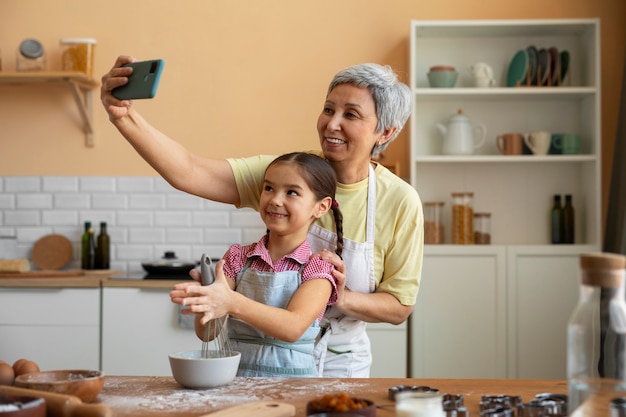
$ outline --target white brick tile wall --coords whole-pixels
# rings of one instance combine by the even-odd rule
[[[160,226],[190,226],[191,220],[191,214],[186,211],[157,211],[154,215],[154,219],[155,225]]]
[[[24,193],[29,192],[37,192],[41,191],[41,184],[42,180],[41,177],[6,177],[4,180],[4,188],[3,192],[20,192]]]
[[[10,194],[6,194],[2,193],[4,194],[0,194],[0,209],[14,209],[16,205],[15,199],[16,201],[16,199],[15,195]]]
[[[77,211],[59,210],[45,210],[41,212],[42,216],[41,220],[43,224],[54,226],[63,226],[74,225],[79,224],[78,215]]]
[[[133,244],[138,243],[165,243],[165,230],[161,228],[128,228],[128,242]]]
[[[117,191],[120,192],[132,193],[135,192],[146,192],[154,190],[154,177],[125,177],[123,178],[118,178],[116,182],[117,184]]]
[[[42,177],[42,190],[48,192],[74,192],[78,191],[78,177]]]
[[[224,227],[228,227],[230,218],[229,211],[210,211],[204,210],[202,211],[196,211],[192,212],[192,218],[191,220],[192,224],[199,226]],[[228,209],[228,206],[222,205],[226,209]]]
[[[90,208],[91,203],[90,194],[76,193],[70,194],[63,192],[64,193],[54,194],[54,204],[55,208],[64,209],[83,209]]]
[[[92,195],[91,201],[93,208],[98,209],[124,209],[128,207],[129,196],[124,194],[106,193],[97,193]]]
[[[204,242],[203,237],[202,228],[168,228],[166,236],[165,242],[177,244],[181,243],[185,243],[200,244]]]
[[[19,176],[15,177],[0,177],[0,236],[16,236],[19,257],[29,258],[33,244],[46,234],[57,233],[65,236],[72,241],[74,248],[74,260],[65,268],[80,268],[80,238],[86,221],[91,221],[97,235],[100,228],[100,222],[105,221],[111,238],[111,264],[113,269],[130,273],[142,271],[141,262],[159,259],[167,251],[175,251],[180,259],[198,259],[204,252],[213,257],[221,257],[232,243],[246,244],[258,240],[265,230],[259,214],[249,209],[239,210],[229,205],[204,200],[198,197],[185,194],[175,189],[160,177],[126,177]]]
[[[52,195],[44,193],[31,193],[27,194],[17,194],[16,208],[21,209],[31,209],[33,208],[38,209],[52,208]]]
[[[133,194],[128,196],[129,200],[129,208],[134,209],[147,209],[156,210],[165,208],[165,196],[161,194]]]
[[[79,187],[80,191],[85,192],[112,192],[116,191],[116,179],[112,177],[80,177],[79,180]]]
[[[40,224],[40,212],[36,210],[25,210],[15,211],[11,210],[4,212],[4,224],[10,226],[36,226]]]

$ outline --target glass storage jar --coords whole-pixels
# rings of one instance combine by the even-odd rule
[[[473,192],[453,192],[452,197],[453,201],[452,206],[452,222],[451,239],[453,244],[474,244],[473,227]]]
[[[16,62],[16,71],[45,71],[46,62],[44,50],[42,44],[35,39],[26,39],[20,43],[17,51]]]
[[[441,210],[445,202],[437,201],[423,202],[424,212],[424,244],[440,244],[444,243],[444,228],[441,216]]]
[[[474,221],[473,225],[474,229],[474,244],[491,244],[491,234],[490,229],[491,217],[491,213],[483,213],[476,212],[474,215]]]
[[[62,71],[74,71],[81,72],[90,77],[93,75],[94,55],[96,40],[92,38],[62,38],[60,42],[62,50]]]

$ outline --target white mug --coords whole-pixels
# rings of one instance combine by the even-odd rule
[[[495,80],[492,67],[487,64],[482,62],[478,62],[470,66],[470,71],[474,78],[475,86],[480,88],[491,87],[495,85]]]
[[[524,142],[533,153],[535,155],[546,155],[549,150],[551,142],[551,136],[550,132],[544,131],[535,131],[528,133],[524,134]]]

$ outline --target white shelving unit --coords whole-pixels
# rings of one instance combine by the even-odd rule
[[[565,378],[565,331],[567,319],[577,300],[579,253],[599,250],[601,241],[600,23],[598,19],[542,19],[529,20],[412,21],[410,28],[410,85],[414,94],[415,104],[410,123],[410,180],[424,201],[443,201],[444,245],[426,245],[422,287],[410,325],[410,377]],[[506,87],[508,66],[515,53],[532,45],[539,49],[553,47],[570,52],[569,74],[559,87]],[[525,133],[544,129],[553,133],[578,133],[581,137],[581,153],[576,155],[502,156],[496,149],[496,136],[505,133]],[[474,211],[491,213],[491,245],[451,245],[451,192],[474,192]],[[443,138],[436,123],[445,124],[459,108],[473,123],[486,125],[486,141],[472,156],[442,156]],[[575,211],[576,242],[572,245],[551,245],[550,211],[554,194],[572,194]],[[429,88],[426,73],[434,65],[452,65],[460,72],[455,88]],[[469,66],[479,61],[493,67],[496,83],[494,88],[474,88]]]
[[[492,244],[550,244],[549,212],[553,194],[572,194],[577,216],[576,243],[597,244],[601,241],[601,160],[599,23],[597,19],[554,20],[470,21],[412,21],[410,38],[410,85],[415,95],[415,109],[410,121],[411,159],[411,181],[424,201],[435,200],[449,202],[453,191],[474,191],[474,210],[492,212]],[[540,48],[554,47],[570,52],[570,72],[562,87],[505,87],[509,63],[516,52],[531,45]],[[525,133],[536,130],[581,134],[581,155],[503,156],[497,152],[496,139],[497,134],[515,132]],[[441,155],[443,139],[435,124],[444,122],[460,108],[475,123],[483,123],[487,129],[487,140],[473,155],[458,157]],[[440,64],[452,65],[460,72],[456,88],[429,88],[426,74],[431,66]],[[494,70],[497,83],[496,88],[474,88],[468,67],[475,62],[487,62]]]

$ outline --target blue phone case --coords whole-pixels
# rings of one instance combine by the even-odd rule
[[[129,78],[128,83],[112,90],[112,95],[120,100],[143,99],[155,97],[161,75],[165,62],[161,59],[150,60],[125,64],[122,66],[133,66],[133,72]]]

